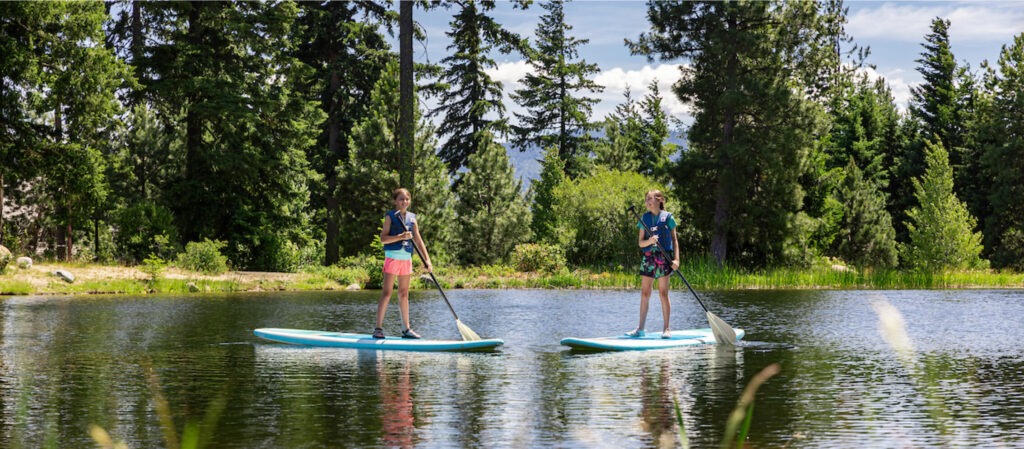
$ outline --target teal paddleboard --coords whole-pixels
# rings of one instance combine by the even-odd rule
[[[587,351],[612,351],[661,349],[709,344],[716,344],[711,328],[703,329],[677,330],[671,331],[672,336],[668,339],[661,338],[661,333],[650,333],[642,337],[630,337],[625,335],[594,338],[578,338],[572,337],[561,340],[561,344],[576,350]],[[735,329],[737,342],[746,334],[742,329]]]
[[[270,328],[261,328],[253,331],[256,336],[266,340],[282,343],[323,347],[332,347],[377,350],[434,351],[491,351],[504,344],[502,339],[486,339],[474,341],[447,340],[407,339],[399,337],[388,337],[384,339],[375,339],[369,334],[356,334],[309,330]]]

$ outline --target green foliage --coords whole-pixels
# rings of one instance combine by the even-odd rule
[[[530,210],[521,192],[521,181],[514,179],[514,172],[504,147],[495,142],[488,136],[477,153],[468,158],[468,171],[461,173],[457,186],[458,202],[456,206],[460,228],[459,257],[463,262],[471,264],[483,264],[494,263],[505,259],[517,244],[528,242],[531,237],[530,226]]]
[[[992,250],[993,265],[1000,267],[1013,267],[1019,270],[1024,269],[1024,242],[1021,237],[1024,232],[1024,144],[1024,88],[1024,34],[1018,34],[1011,45],[1003,47],[998,64],[998,72],[990,72],[987,81],[991,91],[991,98],[986,111],[988,115],[984,124],[987,139],[984,160],[985,173],[990,181],[987,199],[992,211],[985,221],[986,246]]]
[[[557,219],[552,210],[554,199],[553,193],[556,186],[563,182],[566,178],[564,171],[564,163],[558,156],[557,148],[548,147],[543,150],[543,157],[540,162],[541,166],[540,179],[531,184],[531,192],[533,198],[531,228],[537,242],[555,242],[555,227],[557,223]]]
[[[228,270],[227,262],[227,258],[221,254],[221,250],[226,246],[227,242],[205,239],[201,242],[189,242],[186,246],[184,252],[178,255],[177,265],[182,268],[195,271],[211,274],[220,274]]]
[[[980,232],[974,232],[976,221],[968,212],[965,205],[953,194],[953,176],[944,147],[929,142],[926,158],[928,169],[922,177],[914,180],[915,196],[920,205],[907,212],[910,220],[907,224],[910,240],[909,244],[900,246],[901,258],[906,266],[928,272],[941,271],[947,269],[983,268],[985,264],[979,257],[982,249]]]
[[[139,268],[144,273],[147,275],[147,281],[148,289],[152,289],[157,282],[161,280],[163,273],[168,265],[167,261],[154,255],[151,255],[145,259],[143,263]]]
[[[651,91],[639,102],[634,101],[628,88],[625,93],[625,103],[617,106],[615,111],[606,118],[604,128],[604,138],[599,141],[595,147],[595,162],[611,170],[628,171],[637,171],[662,183],[667,183],[669,170],[671,163],[669,157],[678,150],[677,146],[667,141],[669,137],[669,118],[662,109],[662,99],[656,79],[647,88]]]
[[[550,273],[559,271],[565,268],[565,258],[562,249],[558,246],[547,244],[539,244],[529,243],[517,245],[512,253],[511,260],[516,269],[522,272],[529,272],[538,271]]]
[[[711,252],[722,265],[730,254],[740,262],[755,265],[786,263],[803,251],[800,240],[810,223],[799,218],[804,192],[799,181],[808,169],[807,159],[826,123],[823,109],[811,101],[822,93],[818,85],[823,73],[839,65],[835,60],[834,33],[827,32],[824,21],[835,19],[819,13],[818,3],[784,2],[649,2],[648,13],[651,29],[629,45],[633,53],[664,60],[685,59],[689,61],[673,91],[682,102],[696,106],[695,120],[688,132],[690,146],[680,159],[673,181],[686,209],[707,212],[694,215],[697,228],[711,236]]]
[[[896,266],[897,254],[894,229],[891,222],[891,218],[885,208],[885,198],[876,184],[871,179],[866,179],[852,157],[845,169],[846,176],[839,187],[837,200],[845,211],[840,222],[838,237],[835,245],[835,253],[843,260],[859,267],[871,267],[884,268]]]
[[[440,156],[448,165],[450,174],[454,176],[457,171],[466,164],[468,156],[477,152],[484,138],[483,132],[494,134],[505,134],[509,129],[502,100],[502,84],[489,76],[486,70],[497,69],[497,64],[488,56],[493,48],[506,54],[523,45],[519,36],[506,30],[485,12],[496,5],[491,1],[458,3],[459,10],[451,22],[452,29],[447,34],[453,41],[447,48],[452,52],[440,62],[447,66],[441,79],[448,87],[441,95],[438,108],[431,113],[442,115],[443,119],[437,130],[437,136],[449,136],[444,146],[440,151]]]
[[[118,230],[114,239],[117,253],[124,261],[135,262],[141,261],[149,255],[170,259],[177,253],[178,232],[173,222],[174,218],[172,212],[166,208],[150,202],[135,203],[117,211],[114,218],[114,223]]]
[[[341,230],[347,237],[343,243],[343,253],[351,254],[363,253],[379,233],[380,221],[386,211],[392,209],[391,194],[398,186],[400,157],[397,137],[398,121],[398,66],[393,60],[382,74],[372,93],[368,117],[356,125],[350,138],[351,157],[338,168],[339,183],[338,202],[343,204]],[[448,252],[455,238],[454,198],[449,188],[450,182],[446,167],[434,153],[436,143],[433,139],[433,131],[417,112],[416,116],[417,132],[414,144],[416,169],[415,186],[411,188],[412,202],[410,209],[416,213],[421,224],[421,238],[433,248]]]
[[[580,162],[588,149],[589,131],[597,128],[589,121],[593,106],[599,99],[582,96],[588,93],[600,93],[604,88],[589,78],[600,71],[597,66],[579,58],[578,47],[587,43],[588,39],[578,39],[567,34],[573,28],[566,23],[562,1],[555,0],[540,5],[548,12],[542,16],[536,30],[537,41],[535,48],[528,50],[529,62],[533,69],[520,80],[524,87],[515,91],[512,98],[526,110],[524,114],[516,113],[519,125],[513,126],[515,146],[523,150],[531,146],[542,148],[555,147],[568,175],[573,178],[586,173]]]
[[[600,169],[590,177],[565,182],[555,187],[553,211],[558,219],[558,234],[569,261],[579,264],[592,264],[610,262],[626,264],[634,263],[639,253],[636,238],[638,234],[636,218],[626,210],[628,206],[641,203],[647,191],[654,189],[665,191],[665,187],[640,174]],[[671,197],[666,197],[666,209],[672,212],[674,203]]]

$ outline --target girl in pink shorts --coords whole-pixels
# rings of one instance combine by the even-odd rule
[[[422,338],[410,327],[408,297],[412,267],[413,243],[417,246],[422,257],[425,270],[430,273],[432,269],[429,256],[420,235],[415,215],[407,210],[412,201],[409,191],[400,187],[393,192],[392,199],[396,209],[386,212],[380,238],[384,246],[385,256],[382,291],[378,306],[376,327],[373,332],[373,338],[386,338],[382,329],[384,315],[390,300],[396,277],[398,281],[399,306],[404,329],[400,335],[404,338]]]

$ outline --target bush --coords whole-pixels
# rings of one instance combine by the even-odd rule
[[[144,264],[140,268],[148,277],[147,282],[149,290],[162,278],[162,275],[167,265],[168,262],[152,254],[149,258],[145,259]]]
[[[565,248],[567,258],[578,264],[597,264],[607,262],[626,264],[639,259],[640,251],[637,245],[637,218],[626,209],[629,205],[638,205],[637,213],[641,214],[645,211],[642,205],[647,191],[654,189],[668,192],[664,186],[641,174],[604,170],[598,170],[593,176],[564,182],[555,187],[553,210],[558,221],[556,234],[560,245]],[[675,213],[677,204],[666,194],[666,209]]]
[[[204,242],[189,242],[186,246],[185,250],[178,258],[178,266],[185,269],[211,274],[219,274],[227,271],[227,258],[221,254],[220,250],[224,248],[227,243],[217,240],[204,239]]]
[[[565,266],[565,258],[560,248],[554,245],[546,244],[537,244],[532,243],[516,245],[512,255],[512,261],[517,270],[524,272],[529,272],[538,271],[550,273],[556,272]]]
[[[148,256],[153,255],[163,258],[172,258],[179,248],[175,247],[172,242],[178,242],[178,232],[173,223],[174,218],[172,212],[166,208],[161,206],[143,202],[121,209],[115,214],[114,223],[118,230],[115,234],[114,241],[117,252],[126,260],[130,262],[140,262]]]

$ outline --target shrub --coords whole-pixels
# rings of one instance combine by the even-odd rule
[[[554,245],[529,243],[517,245],[514,250],[512,256],[512,261],[517,270],[524,272],[540,271],[550,273],[558,271],[565,266],[565,258],[560,248]]]
[[[162,275],[167,265],[167,261],[154,255],[150,255],[139,268],[147,275],[148,279],[147,278],[148,289],[152,289],[155,284],[162,278]]]
[[[149,203],[141,202],[120,210],[115,214],[114,223],[118,230],[115,234],[114,241],[118,254],[130,262],[139,262],[150,255],[165,258],[172,258],[178,249],[171,242],[178,242],[178,232],[173,223],[173,214],[167,208]]]
[[[625,209],[631,205],[641,206],[636,210],[640,215],[645,211],[642,206],[647,190],[655,189],[667,192],[666,188],[652,179],[639,174],[605,170],[596,171],[593,176],[564,182],[555,187],[553,211],[558,219],[558,242],[566,251],[566,256],[576,264],[594,264],[606,262],[628,263],[639,258],[640,251],[637,245],[637,218]],[[666,209],[675,213],[677,204],[667,196]]]
[[[186,246],[185,250],[178,258],[178,266],[185,269],[202,272],[210,274],[219,274],[227,271],[227,258],[221,254],[220,250],[224,248],[227,243],[217,240],[204,239],[204,242],[189,242]]]

